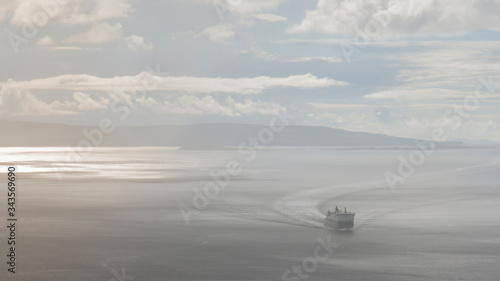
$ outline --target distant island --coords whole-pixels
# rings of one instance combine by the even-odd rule
[[[134,126],[118,126],[106,133],[98,127],[86,126],[74,126],[62,124],[15,121],[2,120],[0,124],[0,147],[58,147],[90,145],[98,147],[138,147],[145,146],[178,147],[185,150],[213,150],[230,149],[244,145],[251,145],[246,141],[250,138],[258,137],[260,132],[269,127],[264,125],[219,123],[184,125]],[[317,126],[298,126],[294,125],[285,127],[283,131],[276,133],[266,147],[288,146],[293,147],[330,147],[334,146],[345,147],[414,147],[416,140],[379,134],[356,132]],[[463,146],[462,142],[453,142],[443,142],[439,146],[443,148],[457,148]]]

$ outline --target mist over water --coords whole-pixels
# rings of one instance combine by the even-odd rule
[[[282,280],[283,273],[312,255],[317,245],[317,239],[330,237],[339,246],[331,256],[308,275],[307,280],[498,280],[500,269],[496,265],[500,257],[500,228],[499,149],[462,149],[437,151],[404,183],[391,190],[383,176],[386,171],[397,171],[400,155],[405,156],[410,152],[403,150],[346,150],[318,148],[260,150],[252,162],[236,151],[190,151],[171,148],[97,148],[77,161],[67,161],[71,149],[63,148],[0,149],[2,166],[16,165],[19,179],[19,272],[13,280],[110,280],[114,278],[113,270],[120,272],[122,268],[136,280]],[[207,183],[214,182],[212,175],[224,170],[228,161],[237,161],[243,167],[240,175],[230,177],[228,185],[186,224],[178,204],[193,206],[194,189],[202,190]],[[356,212],[355,227],[353,232],[339,232],[323,228],[324,213],[337,206]],[[1,280],[6,274],[4,269],[0,274]],[[0,200],[6,201],[2,192]]]

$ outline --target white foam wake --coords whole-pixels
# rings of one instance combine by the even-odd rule
[[[323,221],[325,217],[324,211],[321,207],[323,203],[345,194],[366,190],[379,187],[385,183],[382,181],[372,181],[360,183],[330,186],[299,192],[280,198],[273,203],[273,208],[287,217],[302,224],[317,227],[323,227]]]
[[[324,213],[329,206],[322,206],[327,202],[332,201],[337,197],[352,193],[371,190],[378,188],[389,188],[385,180],[380,180],[329,186],[313,189],[291,194],[276,200],[272,205],[273,209],[285,216],[287,221],[291,220],[293,224],[303,225],[313,227],[323,227]],[[437,178],[448,177],[453,177],[457,175],[471,174],[499,169],[500,161],[493,162],[441,171],[423,174],[410,178],[408,182],[419,182],[433,180]],[[389,208],[366,214],[357,214],[356,219],[355,228],[358,228],[383,214],[389,213],[395,210],[395,208]]]

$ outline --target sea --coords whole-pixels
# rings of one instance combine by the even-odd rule
[[[407,148],[286,147],[208,150],[187,150],[174,147],[96,148],[0,148],[1,188],[0,194],[0,256],[0,280],[45,281],[90,280],[108,281],[141,280],[364,280],[500,280],[500,148],[443,149],[425,153]],[[323,227],[325,212],[336,207],[356,212],[353,230],[339,231]],[[8,168],[15,169],[15,264],[9,264],[11,251],[8,207]]]

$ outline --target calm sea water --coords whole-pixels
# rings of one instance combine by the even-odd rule
[[[95,148],[92,152],[76,157],[71,148],[1,148],[1,166],[5,172],[8,166],[15,165],[18,173],[18,223],[17,274],[8,274],[6,263],[6,228],[0,229],[0,252],[4,260],[0,269],[0,280],[499,280],[500,270],[497,265],[500,258],[500,187],[500,149],[443,150],[435,153],[415,169],[415,173],[394,189],[388,187],[384,175],[387,171],[397,172],[400,161],[397,157],[408,157],[410,150],[343,150],[327,148],[264,150],[242,154],[237,151],[189,151],[172,148]],[[356,213],[355,229],[349,233],[323,229],[322,222],[326,209],[345,206]],[[324,261],[318,261],[314,258],[319,239],[337,245]],[[228,165],[241,168],[240,173],[228,174]],[[6,206],[6,192],[0,192],[0,205]],[[0,219],[6,221],[6,212],[0,212]],[[300,273],[294,273],[294,266]]]

